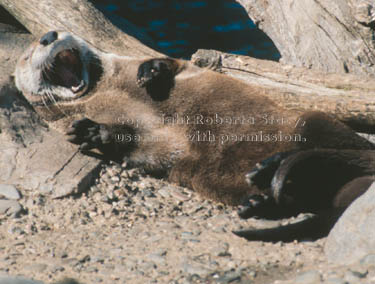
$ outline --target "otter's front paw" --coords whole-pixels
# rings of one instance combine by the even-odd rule
[[[168,79],[172,76],[173,78],[173,72],[171,69],[171,59],[151,59],[141,64],[138,69],[137,78],[137,83],[139,87],[145,87],[162,79],[164,80]]]
[[[74,121],[71,127],[67,132],[69,142],[80,145],[80,150],[84,151],[89,150],[95,148],[99,148],[106,144],[111,143],[109,131],[105,125],[99,124],[87,118],[82,119]]]

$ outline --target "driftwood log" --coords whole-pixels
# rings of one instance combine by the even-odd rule
[[[211,67],[256,85],[264,89],[266,94],[283,106],[297,111],[318,110],[334,113],[359,131],[375,133],[375,81],[369,74],[375,74],[374,42],[370,40],[369,35],[374,32],[371,4],[368,0],[350,0],[347,4],[345,0],[330,1],[336,3],[336,10],[329,6],[325,7],[322,3],[330,0],[312,0],[294,1],[289,7],[290,11],[284,20],[276,18],[276,10],[285,11],[274,6],[281,1],[240,0],[258,25],[274,40],[283,57],[283,63],[279,63],[254,59],[249,57],[229,55],[217,52],[202,52],[195,55],[194,61],[216,60]],[[67,30],[81,37],[102,50],[123,55],[142,56],[163,56],[115,27],[87,0],[68,0],[64,1],[52,0],[0,0],[0,4],[6,9],[36,37],[51,29]],[[359,3],[368,3],[369,19],[364,13],[350,14],[350,11],[361,11]],[[303,31],[306,22],[315,23],[307,33]],[[299,67],[293,67],[292,65],[311,67],[320,71],[315,71]],[[325,33],[323,23],[330,25],[329,33]],[[304,10],[304,16],[298,16],[297,7]],[[334,22],[334,15],[331,9],[340,14]],[[352,20],[351,16],[356,20],[352,27],[347,26]],[[354,2],[358,4],[351,10],[349,4]],[[318,29],[323,32],[327,38],[323,38]],[[327,70],[338,74],[326,74]],[[359,42],[356,49],[351,45]],[[348,71],[353,74],[341,74]],[[297,37],[297,29],[301,29]],[[346,13],[340,12],[343,8]]]
[[[245,56],[234,55],[212,50],[200,50],[192,56],[192,61],[203,67],[207,66],[213,69],[245,81],[250,84],[257,85],[259,88],[264,90],[264,94],[285,108],[296,111],[318,110],[333,114],[359,132],[371,133],[375,133],[375,82],[374,78],[364,76],[360,78],[356,75],[331,73],[329,74],[310,69],[294,67],[271,61],[261,60]]]
[[[158,52],[142,44],[136,39],[123,32],[110,23],[101,12],[96,9],[91,3],[85,0],[66,0],[62,1],[58,0],[0,0],[0,5],[4,7],[10,13],[34,35],[38,37],[51,30],[63,30],[71,32],[79,36],[101,50],[122,55],[143,56],[162,56]],[[134,27],[128,26],[133,31]]]
[[[311,68],[327,72],[365,74],[375,75],[375,2],[371,0],[309,0],[287,1],[253,0],[237,0],[247,11],[250,17],[273,41],[281,53],[283,62],[297,66]]]

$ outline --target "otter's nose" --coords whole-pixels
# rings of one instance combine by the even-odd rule
[[[42,36],[40,40],[40,44],[44,45],[45,46],[46,46],[52,43],[57,39],[58,35],[59,34],[55,31],[52,31],[48,32],[44,35]]]

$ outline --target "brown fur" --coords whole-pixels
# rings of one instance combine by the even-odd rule
[[[343,211],[357,198],[367,191],[373,182],[375,182],[375,176],[371,175],[373,176],[364,176],[356,178],[352,180],[343,186],[340,191],[336,194],[332,204],[334,208],[338,208],[342,210]],[[375,160],[372,161],[375,162]]]
[[[137,69],[146,59],[141,60],[109,55],[90,47],[102,69],[92,66],[89,73],[95,73],[98,78],[86,94],[70,100],[59,100],[57,105],[49,105],[49,109],[44,106],[35,106],[36,110],[57,129],[64,132],[74,120],[86,117],[96,122],[110,127],[114,133],[135,133],[144,137],[148,135],[166,139],[160,142],[116,143],[116,147],[126,154],[129,160],[150,170],[167,170],[171,181],[190,187],[206,197],[230,204],[238,204],[249,194],[260,193],[259,189],[248,185],[245,181],[244,175],[255,166],[257,162],[276,153],[294,149],[323,148],[350,149],[373,149],[372,145],[342,123],[325,114],[317,112],[310,112],[302,115],[279,107],[264,95],[263,91],[232,78],[212,71],[199,68],[186,61],[167,59],[175,73],[174,84],[166,98],[158,100],[152,97],[146,88],[139,88],[136,83]],[[222,144],[219,140],[213,143],[207,142],[188,141],[186,135],[201,132],[209,131],[217,137],[221,135],[244,135],[253,133],[276,134],[280,131],[288,135],[300,134],[307,142],[295,142],[233,141]],[[242,117],[256,119],[255,124],[243,123],[232,123],[215,125],[197,124],[150,123],[157,122],[163,116],[171,116],[176,115],[194,117],[198,115],[213,117],[217,114],[222,117]],[[278,123],[265,123],[264,115],[290,121],[286,124]],[[144,122],[137,127],[132,123],[124,123],[127,119]],[[17,68],[21,70],[27,60],[21,59]],[[21,88],[26,98],[31,96],[26,88]],[[18,80],[22,81],[23,72],[19,72]],[[300,123],[295,127],[298,118]]]

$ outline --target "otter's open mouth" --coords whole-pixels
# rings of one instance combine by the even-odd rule
[[[80,57],[79,51],[75,49],[71,49],[67,50],[64,50],[58,53],[55,57],[53,62],[49,67],[45,68],[43,74],[44,80],[48,81],[52,84],[68,88],[74,93],[78,93],[85,87],[85,83],[82,77],[83,69],[83,64]]]

